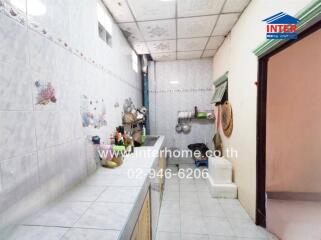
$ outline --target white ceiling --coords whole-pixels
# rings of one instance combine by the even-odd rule
[[[249,4],[250,0],[103,0],[105,4],[137,53],[138,54],[150,54],[155,61],[164,61],[180,59],[190,59],[206,57],[212,57],[238,19],[245,7]]]

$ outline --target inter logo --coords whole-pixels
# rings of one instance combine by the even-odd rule
[[[297,39],[297,25],[299,21],[299,20],[285,13],[281,12],[279,13],[274,15],[270,17],[263,20],[267,23],[266,30],[266,38],[269,39]]]

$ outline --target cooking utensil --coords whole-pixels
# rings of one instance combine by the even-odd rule
[[[231,135],[233,128],[233,120],[232,109],[231,105],[227,100],[222,106],[222,119],[221,121],[224,134],[228,137]]]
[[[191,127],[190,123],[186,122],[185,122],[182,127],[183,132],[185,133],[189,133],[191,129]]]
[[[212,142],[213,140],[213,144],[216,151],[220,151],[219,152],[222,157],[222,153],[223,147],[221,137],[219,132],[220,124],[220,104],[218,107],[217,119],[216,117],[217,121],[216,128],[216,132],[214,136]]]
[[[183,129],[181,124],[179,119],[178,122],[175,128],[176,132],[178,133],[182,132]]]

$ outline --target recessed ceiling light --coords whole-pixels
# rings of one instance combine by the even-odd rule
[[[179,81],[170,81],[170,84],[179,84]]]

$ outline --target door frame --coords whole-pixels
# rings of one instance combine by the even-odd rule
[[[269,53],[259,58],[258,69],[257,101],[257,130],[256,153],[256,224],[266,228],[266,210],[265,206],[266,202],[266,117],[267,95],[267,82],[268,62],[271,57],[303,39],[321,28],[321,20],[302,32],[298,34],[298,38],[295,40],[291,40],[286,42]]]

